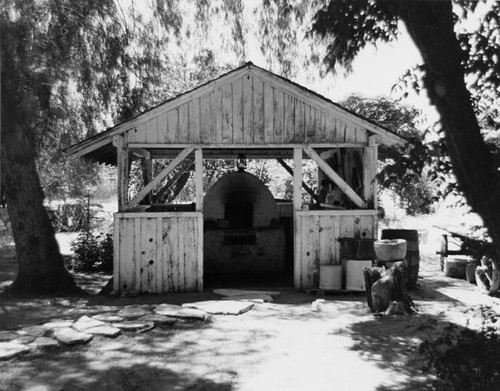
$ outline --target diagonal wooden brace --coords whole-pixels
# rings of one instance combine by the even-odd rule
[[[304,150],[307,155],[317,163],[319,168],[345,193],[358,207],[362,208],[366,208],[366,203],[328,164],[328,163],[321,158],[318,153],[314,151],[311,147],[304,147]]]
[[[192,153],[195,147],[187,147],[182,151],[171,161],[169,165],[162,170],[157,176],[142,189],[140,190],[127,206],[127,207],[131,207],[135,206],[152,190],[162,181],[166,178],[171,171],[191,153]]]

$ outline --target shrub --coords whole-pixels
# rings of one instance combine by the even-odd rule
[[[432,341],[424,341],[421,345],[419,351],[427,360],[426,370],[434,370],[437,377],[434,387],[437,390],[459,390],[476,391],[498,390],[500,382],[500,334],[494,324],[496,320],[496,314],[492,312],[490,307],[481,307],[482,326],[479,332],[467,328],[457,332],[457,326],[449,326],[441,336]]]
[[[77,272],[101,272],[111,274],[113,270],[113,236],[111,232],[95,233],[86,230],[81,232],[75,240],[71,243],[74,254],[72,262],[73,270]]]

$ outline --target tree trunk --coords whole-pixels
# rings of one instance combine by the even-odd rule
[[[34,148],[33,143],[29,136],[29,122],[24,114],[30,112],[7,100],[2,98],[2,131],[3,135],[1,148],[3,183],[3,189],[6,197],[16,249],[19,267],[17,278],[9,289],[9,293],[22,294],[72,293],[80,291],[64,265],[56,239],[54,231],[43,203],[44,196],[36,169]]]
[[[455,34],[451,1],[431,1],[409,0],[401,1],[387,0],[393,5],[404,22],[426,65],[425,86],[432,103],[436,106],[441,118],[441,123],[445,132],[445,141],[459,186],[472,209],[481,216],[495,245],[497,256],[497,263],[500,258],[500,187],[500,178],[493,159],[484,142],[477,119],[473,110],[470,94],[466,87],[464,79],[464,70],[461,64],[462,51]]]

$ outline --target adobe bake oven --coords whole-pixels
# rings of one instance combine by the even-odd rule
[[[268,188],[255,176],[243,171],[228,173],[218,180],[208,191],[204,199],[204,271],[206,275],[215,274],[238,274],[251,275],[271,273],[282,273],[285,269],[285,232],[278,222],[278,212],[276,202]]]

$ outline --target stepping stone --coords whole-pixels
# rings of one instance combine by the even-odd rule
[[[98,335],[107,337],[111,338],[115,338],[121,334],[121,330],[118,328],[107,325],[102,325],[104,326],[99,326],[91,328],[85,330],[85,332],[94,335]]]
[[[28,326],[30,327],[25,327],[17,331],[17,332],[20,336],[27,335],[29,336],[38,337],[42,336],[47,333],[47,329],[45,327],[41,326]]]
[[[275,297],[280,296],[280,292],[274,291],[269,291],[251,290],[229,289],[215,289],[213,292],[216,294],[223,296],[229,297],[245,295],[251,294],[250,295],[258,294],[269,295],[267,296]]]
[[[93,338],[92,334],[82,333],[77,331],[73,329],[68,327],[69,328],[62,328],[55,330],[54,334],[54,338],[58,341],[66,345],[74,345],[85,344],[91,341]]]
[[[227,297],[223,297],[223,300],[228,300],[245,301],[257,303],[262,303],[266,302],[271,303],[274,301],[272,296],[265,294],[258,293],[256,294],[248,294],[233,296]]]
[[[7,331],[0,331],[0,342],[8,342],[18,338],[18,334],[13,332]]]
[[[192,308],[202,310],[207,312],[211,314],[230,315],[238,315],[246,312],[253,308],[254,304],[250,302],[234,301],[212,300],[210,301],[205,301],[192,303],[188,303],[181,305],[185,308]]]
[[[133,305],[127,306],[126,306],[116,314],[119,316],[121,316],[125,318],[136,318],[149,314],[151,314],[151,311],[147,309],[142,306]]]
[[[180,306],[168,304],[161,304],[156,308],[155,313],[157,314],[177,318],[184,319],[199,320],[203,320],[207,318],[207,312],[199,310],[190,308],[184,308]]]
[[[171,325],[177,322],[178,321],[174,318],[162,315],[154,314],[149,314],[141,317],[137,319],[138,321],[145,322],[152,322],[156,325]]]
[[[31,344],[33,347],[41,349],[48,349],[59,348],[60,344],[55,339],[46,337],[37,337]]]
[[[72,326],[75,330],[82,332],[86,332],[86,330],[92,328],[105,325],[105,323],[99,320],[94,319],[89,317],[85,315],[78,319]]]
[[[32,336],[26,335],[24,335],[19,337],[14,341],[21,344],[29,344],[33,342],[36,338],[41,338],[39,337]]]
[[[30,351],[30,348],[26,345],[15,342],[0,342],[0,360],[7,360],[28,352]]]
[[[53,320],[42,325],[42,327],[47,328],[45,329],[53,330],[59,328],[67,327],[71,327],[73,323],[73,322],[69,320],[57,319],[55,320]]]
[[[99,314],[92,316],[92,318],[103,322],[120,322],[124,320],[124,317],[116,315],[115,313],[101,313],[103,314]]]
[[[124,322],[114,323],[112,325],[113,327],[118,328],[124,331],[136,331],[143,332],[148,331],[154,328],[154,323],[150,322],[132,321],[122,321]]]

